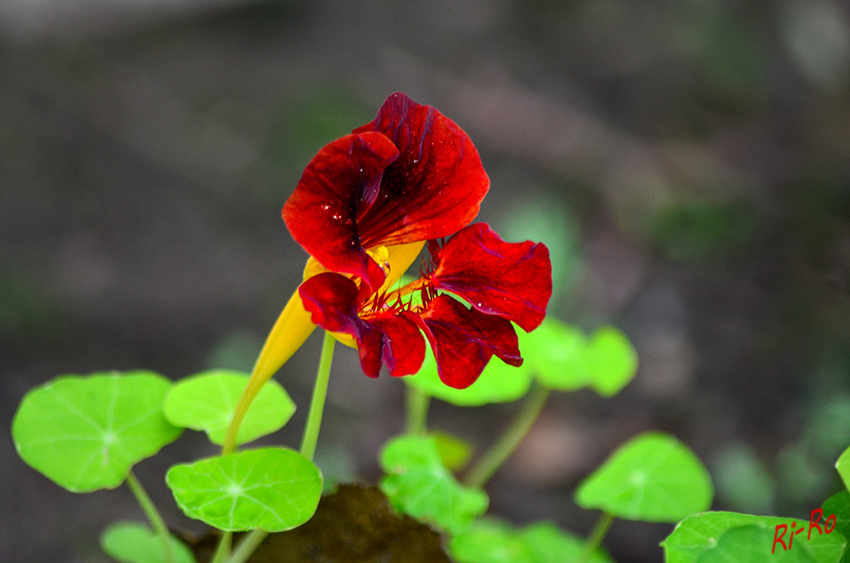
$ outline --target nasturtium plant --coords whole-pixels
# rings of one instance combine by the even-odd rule
[[[167,419],[175,425],[206,432],[212,444],[222,445],[237,404],[249,380],[249,376],[244,373],[226,370],[211,370],[184,379],[176,383],[165,399],[164,412]],[[295,405],[281,385],[271,379],[260,389],[243,420],[235,440],[235,444],[243,444],[281,429],[295,412]]]
[[[13,420],[12,433],[18,453],[25,462],[61,486],[74,493],[114,488],[122,484],[134,464],[157,453],[161,448],[179,437],[183,430],[167,422],[162,412],[163,401],[172,384],[167,378],[149,371],[95,373],[87,376],[60,376],[30,391],[24,398]]]
[[[469,530],[451,538],[449,544],[450,554],[457,563],[556,563],[582,561],[587,547],[584,540],[562,530],[550,522],[539,522],[520,529],[503,522],[485,518],[477,520]],[[588,563],[612,563],[612,559],[598,548],[584,560]]]
[[[793,544],[789,546],[790,529],[807,529],[809,522],[797,519],[754,515],[731,512],[707,512],[692,515],[678,524],[674,530],[660,545],[665,549],[665,563],[708,563],[722,561],[784,562],[829,563],[838,563],[843,556],[846,542],[844,537],[835,531],[828,534],[818,534],[815,530],[809,539],[807,532],[796,535]],[[786,550],[779,542],[774,546],[778,525],[785,525],[789,531],[784,536]]]
[[[488,497],[482,490],[463,487],[443,465],[434,438],[426,436],[402,436],[392,440],[385,446],[380,455],[381,467],[387,474],[381,482],[380,486],[395,508],[399,511],[434,525],[453,534],[457,534],[467,529],[474,519],[485,512],[489,503]]]
[[[167,472],[166,481],[171,489],[178,505],[186,515],[226,531],[243,531],[255,529],[276,532],[292,529],[309,520],[316,510],[322,491],[322,477],[318,468],[301,454],[285,448],[269,447],[200,460],[193,463],[174,466]]]
[[[440,379],[433,354],[427,353],[421,369],[415,376],[405,377],[405,382],[429,396],[460,406],[480,406],[485,404],[510,402],[520,399],[529,391],[532,380],[531,368],[527,361],[517,368],[494,358],[487,365],[477,380],[471,385],[463,389],[459,389],[448,386]]]
[[[101,547],[106,554],[118,561],[124,563],[149,563],[166,561],[165,548],[161,537],[155,534],[149,527],[142,524],[131,522],[116,522],[108,527],[101,536],[100,541]],[[173,537],[169,537],[170,544],[170,562],[175,563],[195,563],[195,559],[191,551],[185,543]]]
[[[610,514],[624,519],[654,522],[677,522],[688,515],[709,509],[713,495],[711,480],[705,467],[691,451],[672,436],[656,432],[650,432],[634,438],[618,449],[592,474],[579,485],[575,495],[577,505],[587,509],[600,509]]]

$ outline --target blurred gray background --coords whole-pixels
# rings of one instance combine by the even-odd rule
[[[142,519],[126,489],[79,496],[63,491],[19,461],[7,429],[24,392],[58,374],[147,367],[176,379],[214,366],[249,369],[270,326],[300,280],[306,254],[290,239],[279,213],[305,165],[322,145],[371,120],[385,97],[396,90],[437,108],[464,127],[478,147],[493,184],[479,216],[509,240],[542,239],[552,251],[556,290],[549,314],[588,330],[609,322],[625,330],[637,347],[642,364],[636,380],[614,400],[583,392],[555,395],[524,446],[490,484],[491,511],[515,523],[547,518],[578,533],[587,533],[598,515],[577,509],[570,498],[576,483],[621,443],[644,429],[669,430],[693,448],[710,468],[718,490],[715,508],[804,517],[840,484],[831,465],[850,441],[850,7],[834,0],[586,0],[441,0],[430,2],[303,0],[3,0],[0,4],[0,424],[0,560],[9,561],[102,562],[96,535],[116,518]],[[385,375],[377,381],[362,376],[352,351],[338,347],[318,456],[327,473],[373,482],[379,475],[375,458],[381,443],[402,429],[402,384]],[[200,531],[180,515],[161,479],[167,466],[214,452],[199,435],[186,436],[137,468],[140,477],[173,526]],[[431,424],[485,446],[509,420],[516,404],[471,410],[433,404]],[[318,356],[316,335],[277,376],[301,407],[292,422],[271,440],[297,446]],[[616,522],[605,542],[619,562],[662,561],[660,542],[672,526]]]

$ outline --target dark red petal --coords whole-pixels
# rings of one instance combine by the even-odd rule
[[[384,272],[365,251],[356,217],[377,197],[384,169],[396,159],[398,151],[391,141],[381,133],[367,132],[359,135],[348,135],[325,146],[307,166],[295,190],[283,207],[282,215],[294,239],[324,266],[332,271],[357,275],[375,290],[384,280]]]
[[[463,297],[477,310],[490,315],[497,315],[515,322],[527,332],[539,326],[545,316],[546,308],[552,293],[551,264],[547,247],[543,244],[528,241],[521,243],[510,243],[503,241],[486,223],[476,223],[465,228],[449,239],[436,256],[437,266],[431,277],[434,287],[448,291]]]
[[[399,376],[410,375],[418,372],[422,366],[426,350],[425,341],[417,325],[403,312],[401,316],[385,313],[368,319],[383,333],[383,352],[382,359],[387,366],[392,376]]]
[[[510,365],[519,366],[523,361],[520,355],[516,333],[511,322],[497,316],[484,314],[472,309],[467,309],[464,305],[448,296],[442,295],[436,298],[425,312],[421,314],[419,323],[430,343],[433,351],[441,380],[451,387],[462,389],[474,383],[494,354]]]
[[[470,138],[459,126],[432,107],[415,103],[403,93],[396,93],[387,98],[373,122],[354,130],[354,134],[376,131],[388,137],[400,152],[397,160],[385,170],[378,195],[357,220],[361,240],[365,247],[413,242],[449,236],[471,222],[478,213],[480,204],[489,188],[489,179],[484,170],[478,153]]]
[[[312,277],[301,284],[299,292],[305,308],[309,312],[314,323],[331,332],[339,332],[351,335],[356,341],[363,371],[370,377],[378,377],[382,364],[386,363],[393,376],[409,375],[420,370],[425,354],[425,342],[417,326],[406,314],[398,316],[388,313],[379,313],[363,320],[358,314],[359,301],[357,285],[349,279],[336,273],[323,273]]]

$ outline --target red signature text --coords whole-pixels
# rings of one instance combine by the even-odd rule
[[[791,549],[794,537],[799,534],[805,531],[806,527],[802,525],[797,529],[797,522],[793,522],[789,531],[788,524],[782,524],[776,525],[774,538],[771,553],[775,552],[777,544],[781,545],[784,551]],[[823,511],[820,507],[812,511],[808,528],[808,532],[806,537],[807,541],[811,539],[813,529],[817,530],[819,535],[831,533],[835,529],[836,523],[836,517],[833,513],[825,521],[822,528],[819,522],[823,516]],[[788,533],[787,546],[785,539],[786,532]]]

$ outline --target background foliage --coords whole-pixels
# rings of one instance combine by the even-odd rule
[[[115,2],[33,0],[4,3],[0,12],[0,421],[6,429],[25,390],[58,374],[145,368],[177,378],[209,368],[248,369],[265,334],[300,279],[305,254],[290,240],[278,212],[308,160],[322,145],[370,119],[386,95],[398,89],[454,118],[475,140],[494,185],[480,216],[510,240],[539,239],[551,246],[557,289],[551,313],[591,334],[602,325],[620,326],[635,344],[642,364],[637,379],[612,400],[587,391],[554,397],[528,441],[488,488],[491,510],[518,524],[545,517],[580,532],[594,520],[570,501],[577,482],[629,437],[649,428],[671,432],[707,462],[718,488],[715,508],[803,517],[840,485],[831,464],[850,441],[850,331],[847,282],[850,265],[850,11],[838,1],[658,0],[647,1],[474,0],[426,2],[303,0],[160,2],[156,0]],[[108,521],[139,518],[127,492],[78,496],[59,489],[23,465],[7,432],[1,433],[0,550],[4,560],[103,561],[95,538]],[[378,447],[402,428],[402,386],[386,376],[375,382],[361,376],[354,354],[338,351],[318,461],[330,474],[376,480]],[[472,441],[484,441],[510,418],[510,406],[489,406],[479,412],[434,404],[432,424]],[[606,540],[617,561],[659,561],[668,526],[617,522]],[[203,456],[205,441],[190,438],[137,468],[169,521],[183,522],[161,479],[167,466]],[[276,441],[297,442],[319,347],[314,338],[279,375],[300,410]]]

